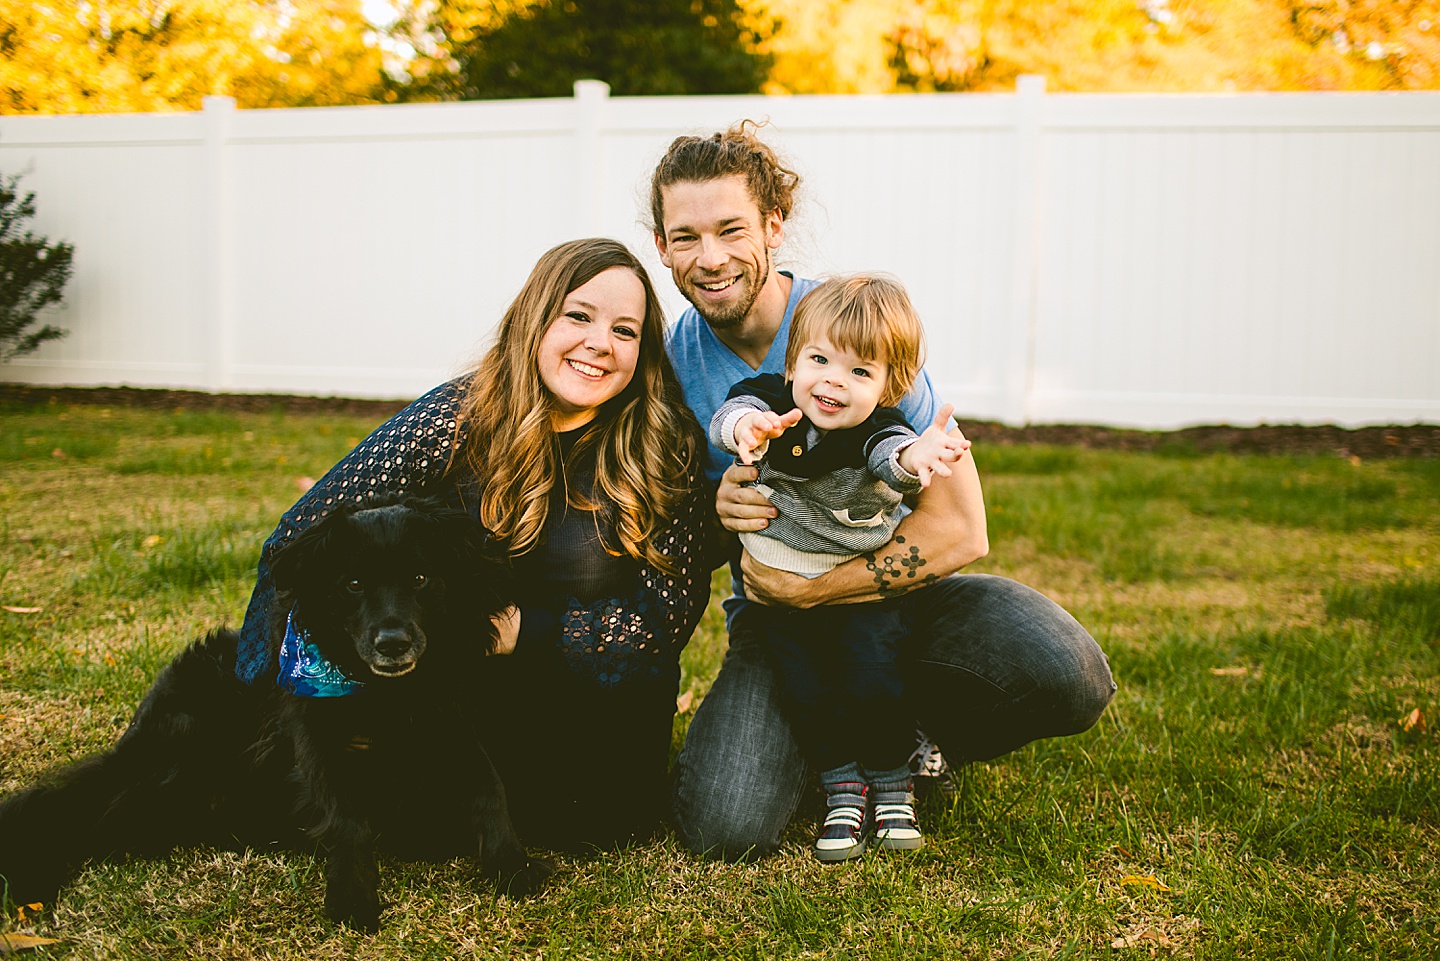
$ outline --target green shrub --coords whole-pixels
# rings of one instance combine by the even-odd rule
[[[43,342],[64,337],[67,332],[48,323],[34,330],[37,315],[43,308],[61,303],[63,289],[73,271],[73,245],[66,243],[52,243],[23,229],[24,223],[35,215],[34,192],[21,196],[18,188],[19,176],[0,176],[0,363],[33,351]]]

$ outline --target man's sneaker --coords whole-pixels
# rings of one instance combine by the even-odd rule
[[[938,746],[923,730],[916,728],[917,743],[908,760],[908,765],[912,775],[917,778],[937,778],[949,776],[950,768]]]
[[[877,847],[886,850],[914,850],[924,847],[924,839],[919,829],[914,810],[914,796],[908,791],[875,791],[874,796],[874,835]]]
[[[820,834],[814,845],[814,856],[822,862],[840,862],[862,856],[866,850],[867,818],[867,785],[862,782],[841,782],[824,785],[827,792],[827,814]]]
[[[955,788],[952,770],[936,743],[922,730],[917,727],[916,732],[917,743],[909,758],[907,763],[914,780],[915,793],[923,797],[938,791],[942,796],[954,794]]]

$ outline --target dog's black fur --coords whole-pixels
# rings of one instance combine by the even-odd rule
[[[48,901],[85,861],[121,854],[157,855],[183,844],[266,846],[312,838],[327,852],[325,910],[332,919],[374,931],[380,914],[374,847],[409,858],[479,857],[485,870],[513,895],[532,893],[551,872],[548,863],[528,859],[511,824],[504,791],[467,707],[476,675],[496,641],[489,616],[508,607],[512,596],[505,566],[485,557],[483,529],[469,516],[431,501],[411,500],[337,512],[288,543],[270,562],[282,612],[271,628],[273,653],[284,633],[284,613],[293,606],[322,654],[366,687],[352,696],[297,698],[264,679],[252,687],[235,678],[236,635],[219,631],[192,645],[161,672],[116,747],[0,803],[0,873],[12,902]]]

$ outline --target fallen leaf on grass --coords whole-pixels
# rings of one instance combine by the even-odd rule
[[[1210,668],[1209,671],[1213,676],[1229,677],[1248,676],[1249,672],[1249,668],[1242,666],[1232,666],[1230,667]]]
[[[1152,888],[1161,891],[1170,891],[1171,888],[1162,883],[1155,876],[1145,876],[1127,875],[1121,879],[1120,883],[1125,886],[1142,886]]]
[[[1398,720],[1399,724],[1403,731],[1422,730],[1425,728],[1426,723],[1425,719],[1420,710],[1416,708],[1409,713]]]
[[[47,938],[19,933],[12,933],[6,934],[0,933],[0,954],[7,954],[16,952],[59,943],[57,939]]]
[[[676,710],[678,714],[683,714],[690,710],[693,705],[694,699],[694,695],[692,690],[688,690],[677,698],[676,705]]]
[[[31,614],[43,612],[43,607],[27,607],[4,605],[3,610],[13,613],[22,614]]]
[[[1110,945],[1114,948],[1136,947],[1144,942],[1149,942],[1161,946],[1170,946],[1173,941],[1162,932],[1154,928],[1149,928],[1137,934],[1117,937]]]

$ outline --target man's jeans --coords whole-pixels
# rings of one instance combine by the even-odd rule
[[[951,764],[995,758],[1039,738],[1081,733],[1096,722],[1116,690],[1104,653],[1073,617],[1043,595],[1015,581],[988,575],[957,575],[898,599],[907,632],[899,658],[907,696],[917,724],[938,744]],[[746,625],[751,609],[739,612],[732,626],[729,648],[713,686],[698,709],[676,763],[674,820],[682,841],[693,851],[730,858],[774,852],[806,784],[806,768],[781,708],[777,682],[759,634]]]

